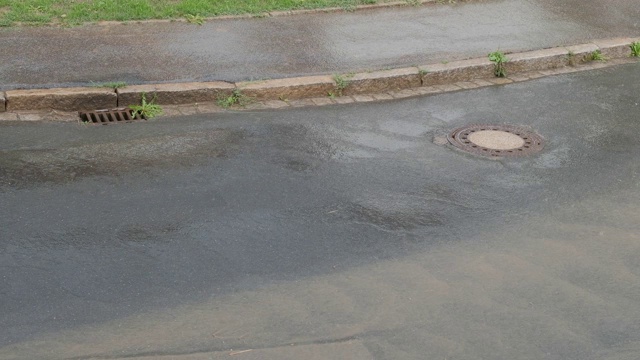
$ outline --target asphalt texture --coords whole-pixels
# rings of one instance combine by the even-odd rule
[[[148,356],[152,359],[218,359],[240,350],[237,359],[533,359],[628,360],[640,357],[640,145],[636,138],[640,130],[640,63],[513,84],[404,100],[277,111],[231,112],[107,126],[92,126],[70,123],[0,123],[0,359],[74,359]],[[440,142],[450,130],[470,123],[506,123],[524,126],[541,134],[546,142],[543,152],[525,158],[493,160],[466,154]]]
[[[87,26],[75,28],[0,28],[0,90],[85,85],[122,80],[129,84],[223,80],[238,81],[382,69],[389,67],[410,66],[482,56],[498,49],[509,52],[583,43],[592,39],[640,35],[640,5],[637,0],[476,0],[449,5],[433,4],[424,6],[337,13],[250,19],[210,21],[201,26],[181,22]]]

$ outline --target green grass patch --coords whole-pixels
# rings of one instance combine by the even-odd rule
[[[191,22],[198,24],[203,22],[204,18],[222,15],[251,14],[262,14],[273,11],[335,7],[346,9],[352,9],[357,5],[388,2],[392,0],[235,0],[0,0],[0,26],[10,26],[18,24],[33,25],[57,24],[70,25],[107,20],[114,21],[129,21],[153,19],[187,19]]]
[[[225,108],[229,108],[235,105],[243,107],[250,103],[252,99],[246,96],[242,93],[241,89],[234,89],[229,96],[222,96],[218,97],[217,102],[218,106]]]
[[[603,61],[603,62],[607,60],[607,58],[602,54],[600,50],[596,50],[587,55],[587,60],[590,61]]]
[[[148,102],[146,97],[146,93],[143,93],[141,97],[141,105],[128,105],[133,111],[132,115],[135,117],[139,115],[147,120],[163,114],[162,106],[156,104],[156,99],[155,95],[152,100]]]
[[[634,42],[630,44],[631,54],[632,57],[640,57],[640,42]]]
[[[510,61],[504,54],[503,52],[499,51],[495,51],[488,55],[489,60],[494,63],[494,75],[497,77],[506,77],[507,75],[505,64]]]

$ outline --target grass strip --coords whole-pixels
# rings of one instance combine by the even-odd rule
[[[156,19],[201,18],[225,15],[254,14],[262,14],[273,11],[338,7],[348,10],[354,9],[358,5],[389,2],[393,0],[0,0],[0,26],[31,25],[45,25],[58,24],[71,26],[89,22],[104,21],[130,21]]]

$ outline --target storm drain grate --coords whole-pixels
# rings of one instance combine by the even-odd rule
[[[108,109],[103,110],[87,111],[80,111],[79,115],[82,122],[101,124],[124,123],[139,120],[147,120],[136,112],[134,116],[134,110],[127,107],[122,108]]]
[[[475,125],[470,125],[456,129],[448,135],[448,139],[451,144],[460,149],[473,154],[490,157],[513,157],[529,155],[541,151],[545,145],[542,137],[535,133],[516,126],[508,125],[495,125],[477,124]]]

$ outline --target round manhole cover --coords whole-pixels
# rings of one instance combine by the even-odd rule
[[[469,125],[457,129],[448,135],[448,139],[450,143],[460,149],[474,154],[491,157],[510,157],[527,155],[541,151],[543,147],[543,141],[542,137],[534,133],[512,125]]]

